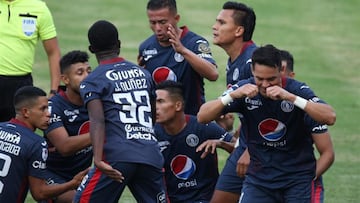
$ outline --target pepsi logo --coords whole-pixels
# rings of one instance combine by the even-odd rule
[[[267,120],[263,120],[258,126],[258,129],[261,136],[265,139],[269,141],[277,141],[283,137],[285,135],[286,131],[286,125],[281,122],[277,120],[273,119],[265,119]]]
[[[177,77],[175,73],[169,68],[164,66],[163,66],[155,69],[152,74],[152,77],[156,84],[160,84],[159,83],[164,81],[167,80],[177,81]]]
[[[78,135],[85,134],[85,133],[89,133],[90,131],[90,121],[87,121],[83,123],[80,127],[78,131]]]
[[[170,164],[171,169],[174,175],[178,178],[183,180],[187,180],[189,178],[194,174],[196,170],[196,166],[193,160],[187,156],[185,155],[176,155],[172,160]]]

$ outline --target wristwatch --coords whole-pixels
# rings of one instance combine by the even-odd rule
[[[57,90],[52,89],[52,91],[51,89],[49,93],[52,94],[56,94],[57,92]]]

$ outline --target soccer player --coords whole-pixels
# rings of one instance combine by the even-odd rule
[[[11,202],[24,202],[29,188],[34,199],[38,201],[50,198],[77,187],[88,170],[83,171],[76,175],[68,182],[61,184],[51,185],[47,185],[45,180],[46,176],[46,161],[48,154],[47,144],[44,138],[34,133],[37,128],[42,129],[48,128],[48,123],[50,116],[48,109],[48,100],[45,92],[37,87],[31,86],[25,86],[17,90],[14,97],[14,105],[16,112],[16,117],[7,122],[0,123],[0,202],[4,203]]]
[[[48,183],[55,184],[66,182],[72,179],[78,172],[90,167],[92,163],[93,156],[89,131],[89,120],[88,113],[84,105],[80,93],[80,82],[87,77],[92,70],[88,62],[89,57],[86,52],[75,50],[67,53],[60,59],[61,78],[65,86],[60,86],[57,94],[49,99],[49,107],[51,116],[48,128],[44,131],[44,135],[49,144],[50,149],[56,148],[49,151],[49,156],[47,160],[47,166],[50,172],[49,175]],[[71,190],[57,197],[53,202],[71,202],[75,194],[75,190]]]
[[[257,48],[256,44],[252,41],[252,36],[255,28],[256,20],[256,16],[254,10],[245,4],[231,1],[229,1],[224,3],[222,8],[216,18],[216,23],[212,26],[213,32],[213,43],[223,49],[229,57],[226,70],[226,80],[227,88],[235,84],[242,79],[246,79],[252,76],[251,69],[251,58],[253,51]],[[233,153],[231,153],[219,177],[213,197],[211,202],[216,203],[220,203],[224,202],[233,203],[238,202],[242,187],[243,177],[241,177],[235,172],[238,171],[243,176],[247,167],[249,160],[245,142],[244,135],[240,135],[240,138]],[[230,116],[226,114],[221,116],[224,118]],[[244,132],[246,129],[236,130]],[[241,123],[245,122],[241,117]],[[215,120],[221,119],[220,117]]]
[[[317,159],[316,168],[316,178],[312,182],[311,203],[324,203],[324,187],[322,179],[322,175],[332,164],[335,158],[335,155],[331,138],[329,133],[323,133],[320,135],[313,135],[312,137],[314,144],[320,155],[321,156]],[[282,68],[281,72],[282,76],[294,78],[295,74],[293,64],[294,66],[294,60],[292,54],[285,50],[280,50],[281,57],[282,61]]]
[[[156,117],[155,134],[159,142],[165,161],[164,165],[166,186],[170,202],[207,202],[211,199],[218,176],[218,164],[216,151],[203,158],[201,152],[196,151],[197,147],[206,140],[215,139],[226,142],[231,142],[232,136],[214,122],[207,124],[202,124],[198,123],[196,117],[192,115],[188,115],[184,113],[185,102],[183,95],[183,87],[181,83],[168,80],[158,84],[156,88]]]
[[[252,70],[254,77],[239,82],[223,94],[221,98],[205,103],[200,109],[198,116],[199,122],[207,123],[213,120],[223,113],[232,112],[239,112],[243,114],[246,122],[241,124],[247,128],[246,141],[251,160],[244,182],[240,199],[240,203],[257,202],[279,202],[283,201],[310,202],[311,198],[311,182],[316,176],[315,170],[316,162],[312,147],[312,136],[327,133],[327,125],[333,125],[337,117],[332,107],[316,96],[308,85],[289,78],[281,77],[281,60],[280,51],[272,45],[266,45],[255,50],[252,57]]]
[[[23,86],[33,85],[33,81],[32,74],[33,70],[35,53],[38,42],[41,41],[48,60],[51,84],[50,85],[50,95],[53,96],[60,82],[60,70],[59,66],[60,54],[60,49],[58,43],[56,30],[51,12],[44,1],[34,0],[1,0],[0,3],[0,88],[0,122],[7,121],[15,116],[15,111],[13,105],[13,98],[16,90]]]
[[[181,82],[184,86],[184,91],[186,103],[185,110],[186,114],[196,115],[201,105],[205,102],[204,79],[205,78],[211,81],[216,81],[218,77],[218,71],[215,61],[212,56],[208,41],[204,38],[189,30],[187,26],[178,27],[180,16],[177,11],[176,0],[149,0],[147,6],[147,14],[151,28],[154,34],[140,44],[139,49],[138,63],[146,68],[152,75],[155,82],[160,82],[167,79]]]
[[[96,55],[99,65],[80,85],[80,92],[88,112],[91,125],[90,134],[93,147],[94,168],[89,173],[77,190],[74,202],[117,202],[126,186],[127,186],[138,202],[166,202],[165,186],[162,171],[164,160],[157,141],[154,135],[153,122],[153,112],[152,107],[155,101],[154,84],[148,71],[120,57],[120,42],[117,28],[108,21],[101,20],[96,22],[89,28],[88,39],[90,43],[89,50]]]

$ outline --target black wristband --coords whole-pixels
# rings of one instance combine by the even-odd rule
[[[51,89],[49,93],[52,94],[56,94],[57,92],[57,90],[52,89],[52,91]]]

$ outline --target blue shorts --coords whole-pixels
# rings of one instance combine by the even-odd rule
[[[245,149],[240,146],[235,148],[226,161],[226,162],[222,171],[217,181],[215,188],[215,190],[217,190],[234,193],[239,194],[241,193],[242,186],[244,178],[238,176],[236,172],[236,170],[237,162],[240,157],[244,151],[244,150]]]
[[[290,203],[309,203],[311,200],[311,180],[305,180],[297,181],[293,184],[285,188],[274,189],[270,188],[264,187],[250,183],[245,180],[243,186],[240,198],[239,203],[264,203],[262,202],[271,203],[279,203],[283,202]]]
[[[312,190],[311,199],[311,203],[323,203],[324,201],[324,190],[322,178],[321,176],[314,180],[312,182]]]
[[[115,181],[104,174],[99,170],[93,167],[84,178],[82,182],[78,188],[73,202],[77,203],[82,202],[102,203],[105,202],[118,202],[122,193],[127,185],[137,202],[166,202],[165,183],[162,170],[146,164],[122,162],[111,163],[112,167],[120,171],[125,178],[122,183]]]

